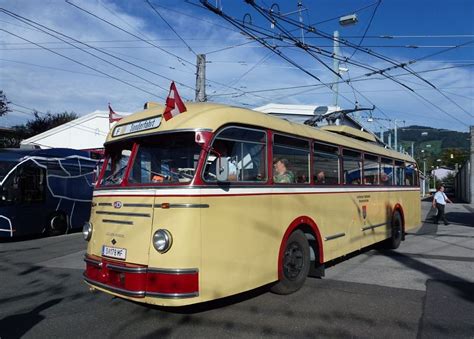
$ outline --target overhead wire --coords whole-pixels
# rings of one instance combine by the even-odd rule
[[[242,74],[241,74],[239,78],[234,81],[232,81],[230,85],[231,87],[235,87],[244,77],[256,68],[266,61],[273,53],[270,50],[270,52],[266,54],[256,63]]]
[[[121,27],[116,25],[105,19],[100,17],[89,11],[73,3],[69,0],[65,0],[66,3],[86,13],[107,24],[118,29],[123,32],[132,36],[166,53],[175,57],[180,61],[181,61],[183,65],[190,65],[195,67],[196,65],[189,61],[179,56],[164,49],[159,46],[148,41],[140,37],[133,33],[126,30]],[[209,79],[208,78],[208,82],[215,83],[219,85],[226,86],[228,85]],[[235,89],[240,91],[245,93],[246,92],[239,89]],[[267,99],[263,97],[253,95],[260,98]]]
[[[287,23],[306,30],[309,33],[315,34],[326,38],[332,41],[336,41],[336,38],[332,35],[319,30],[314,27],[305,25],[295,20],[285,17],[280,14],[267,9],[263,8],[252,1],[253,2],[247,3],[250,5],[260,13],[264,14],[264,13],[268,12],[268,15],[265,14],[266,18],[272,22],[277,22],[273,17],[277,17],[281,20]],[[367,48],[362,48],[344,39],[337,38],[337,41],[347,46],[363,52],[381,60],[388,62],[395,65],[397,64],[397,61],[371,50]],[[435,86],[425,79],[421,77],[414,72],[412,72],[414,76],[427,83],[434,88]],[[317,51],[325,51],[318,47],[309,45],[305,43],[304,45],[313,47]],[[410,88],[401,83],[398,84],[407,87],[410,91]],[[391,77],[386,74],[381,74],[389,78]],[[407,66],[406,68],[407,71],[411,71]],[[349,62],[349,60],[344,60],[342,61]],[[393,81],[397,82],[396,80]]]
[[[72,43],[36,27],[39,26],[56,34],[60,35],[77,43],[85,46],[120,61],[160,77],[169,81],[173,81],[174,80],[170,78],[141,66],[124,59],[83,42],[63,33],[43,25],[33,20],[24,17],[10,11],[4,9],[0,9],[3,12],[8,15],[13,17],[18,20],[33,27],[35,27],[40,31],[48,35],[52,36],[61,41],[94,57],[99,59],[104,62],[118,68],[123,71],[139,78],[149,83],[154,85],[163,90],[167,93],[168,89],[160,85],[138,75],[126,69],[107,60],[87,51],[80,47],[79,47]],[[194,88],[178,81],[174,81],[177,83],[184,87],[194,90]]]
[[[76,60],[72,58],[62,54],[54,51],[48,48],[35,43],[32,41],[11,32],[4,29],[0,28],[0,31],[2,31],[16,37],[17,38],[30,43],[38,46],[47,51],[73,62],[106,76],[117,81],[127,85],[141,91],[151,95],[155,97],[162,98],[155,93],[150,92],[146,90],[121,79],[95,68]]]
[[[318,77],[301,66],[277,49],[272,46],[265,40],[255,35],[247,30],[245,25],[241,25],[232,18],[220,10],[211,5],[206,1],[203,0],[203,5],[210,10],[216,14],[221,16],[228,22],[234,26],[239,29],[245,34],[254,39],[266,47],[271,50],[276,54],[311,77],[324,85],[332,90],[330,86],[322,81]],[[341,95],[343,98],[349,102],[351,102],[351,100]]]
[[[147,44],[148,44],[165,53],[176,58],[180,62],[184,65],[190,65],[195,67],[195,64],[175,54],[170,52],[159,46],[121,27],[95,14],[88,10],[77,5],[73,3],[69,0],[65,0],[66,3],[103,22],[125,33],[134,37]]]
[[[151,81],[122,67],[107,60],[99,56],[81,48],[75,45],[70,42],[59,37],[45,30],[48,30],[57,34],[63,36],[76,42],[77,43],[86,45],[90,48],[126,63],[142,69],[148,71],[146,69],[129,62],[121,58],[114,56],[114,55],[91,46],[83,43],[76,39],[40,24],[36,22],[4,9],[0,9],[4,13],[15,18],[16,19],[37,29],[43,33],[51,36],[67,44],[72,46],[76,49],[78,49],[87,54],[98,59],[123,71],[134,76],[167,92],[167,89],[158,84]],[[38,26],[43,28],[45,29],[38,28]]]
[[[149,0],[145,0],[145,1],[153,10],[173,32],[184,44],[188,49],[190,51],[196,56],[197,56],[197,54],[191,47],[180,35],[168,22],[160,13],[155,7]]]
[[[378,8],[380,5],[382,1],[383,0],[378,0],[377,4],[375,6],[368,24],[358,44],[358,47],[360,47],[368,31],[369,30],[376,13]],[[354,56],[357,51],[357,49],[354,49],[350,57],[349,58],[350,60]]]
[[[283,32],[288,35],[290,33],[287,31],[280,25],[275,21],[272,21],[272,18],[268,17],[266,14],[261,11],[257,9],[262,15],[266,16],[266,18],[271,21],[270,22],[277,27]],[[333,73],[334,73],[342,80],[343,80],[339,73],[337,73],[331,68],[318,58],[315,58],[321,63],[328,69]],[[316,81],[317,80],[321,82],[325,85],[332,91],[335,91],[332,87],[328,85],[323,83],[320,79],[316,77]],[[343,81],[346,83],[352,88],[354,92],[357,91],[352,85],[352,84],[346,81]],[[367,97],[362,94],[360,95],[363,97],[369,102],[373,104]],[[351,103],[352,101],[346,97],[342,95],[340,96]],[[357,106],[358,103],[356,98],[356,101],[354,102],[354,106]],[[297,43],[296,39],[292,37],[291,39],[295,42]],[[307,73],[309,72],[305,69],[303,70]],[[275,48],[270,50],[275,51]],[[406,88],[407,86],[402,85]],[[399,82],[397,81],[395,80],[395,82]],[[239,28],[242,29],[242,27]]]
[[[380,58],[390,62],[398,67],[402,67],[410,73],[431,86],[431,87],[436,88],[434,85],[414,72],[403,64],[398,64],[386,57],[377,55],[377,54],[370,51],[370,55],[376,56]],[[247,34],[250,32],[244,30],[244,27],[236,22],[229,21],[231,18],[224,14],[222,11],[215,8],[206,1],[202,0],[203,5],[207,7],[210,10],[224,18],[229,22],[235,25],[242,30]],[[253,2],[248,3],[253,7],[275,26],[277,26],[276,22],[273,18],[273,14],[271,10],[269,11],[269,15],[266,14],[264,10]],[[452,118],[459,122],[464,123],[460,120],[448,112],[438,107],[438,109]],[[418,93],[414,94],[424,101],[430,102],[428,100]],[[292,23],[298,27],[304,26],[303,24],[296,22]],[[258,39],[258,37],[253,36],[253,38],[262,43],[262,39]],[[267,47],[275,51],[275,48],[273,48],[267,44],[263,44]],[[285,21],[288,20],[280,15],[279,14],[279,18]],[[302,70],[309,75],[313,75],[311,73],[304,69]],[[385,76],[384,72],[377,72],[377,73]],[[404,85],[402,86],[409,89],[413,92],[408,86]],[[278,51],[278,55],[282,56],[282,53]],[[316,80],[320,81],[319,78],[316,77]],[[284,32],[284,29],[278,28]],[[290,36],[289,39],[295,39]],[[297,64],[296,67],[300,68]],[[288,61],[288,59],[284,59]],[[333,39],[332,37],[329,38]]]

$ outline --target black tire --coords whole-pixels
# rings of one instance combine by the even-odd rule
[[[62,213],[53,213],[48,219],[46,226],[46,234],[47,236],[64,234],[67,233],[68,229],[68,224],[66,215]]]
[[[386,244],[388,249],[396,249],[400,246],[403,236],[403,225],[402,218],[399,212],[395,211],[393,215],[391,227],[391,237],[387,240]]]
[[[290,294],[300,289],[303,285],[309,272],[310,264],[310,254],[308,241],[303,232],[298,230],[291,234],[286,243],[281,265],[282,275],[281,280],[271,287],[271,291],[274,293],[283,295]]]

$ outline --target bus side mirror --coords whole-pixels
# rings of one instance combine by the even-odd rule
[[[219,156],[217,160],[216,176],[218,181],[228,181],[229,169],[229,159],[226,157],[221,157]]]

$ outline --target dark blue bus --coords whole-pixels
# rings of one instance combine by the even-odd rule
[[[89,219],[93,188],[98,160],[91,158],[90,152],[61,148],[53,149],[0,149],[0,238],[21,236],[33,234],[42,234],[50,235],[66,233],[71,230],[82,228],[84,222]]]

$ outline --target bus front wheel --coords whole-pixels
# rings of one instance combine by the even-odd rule
[[[51,216],[50,217],[46,226],[46,234],[49,235],[55,235],[64,234],[66,233],[68,229],[67,218],[63,213],[56,213]]]
[[[403,234],[403,227],[402,218],[399,212],[395,211],[393,215],[391,229],[391,236],[387,241],[387,245],[386,247],[390,249],[397,249],[400,245],[402,240]]]
[[[278,294],[289,294],[294,292],[301,288],[303,285],[309,272],[310,264],[310,252],[307,238],[302,231],[298,230],[291,234],[286,242],[282,260],[281,261],[281,278],[271,289],[272,292]]]

